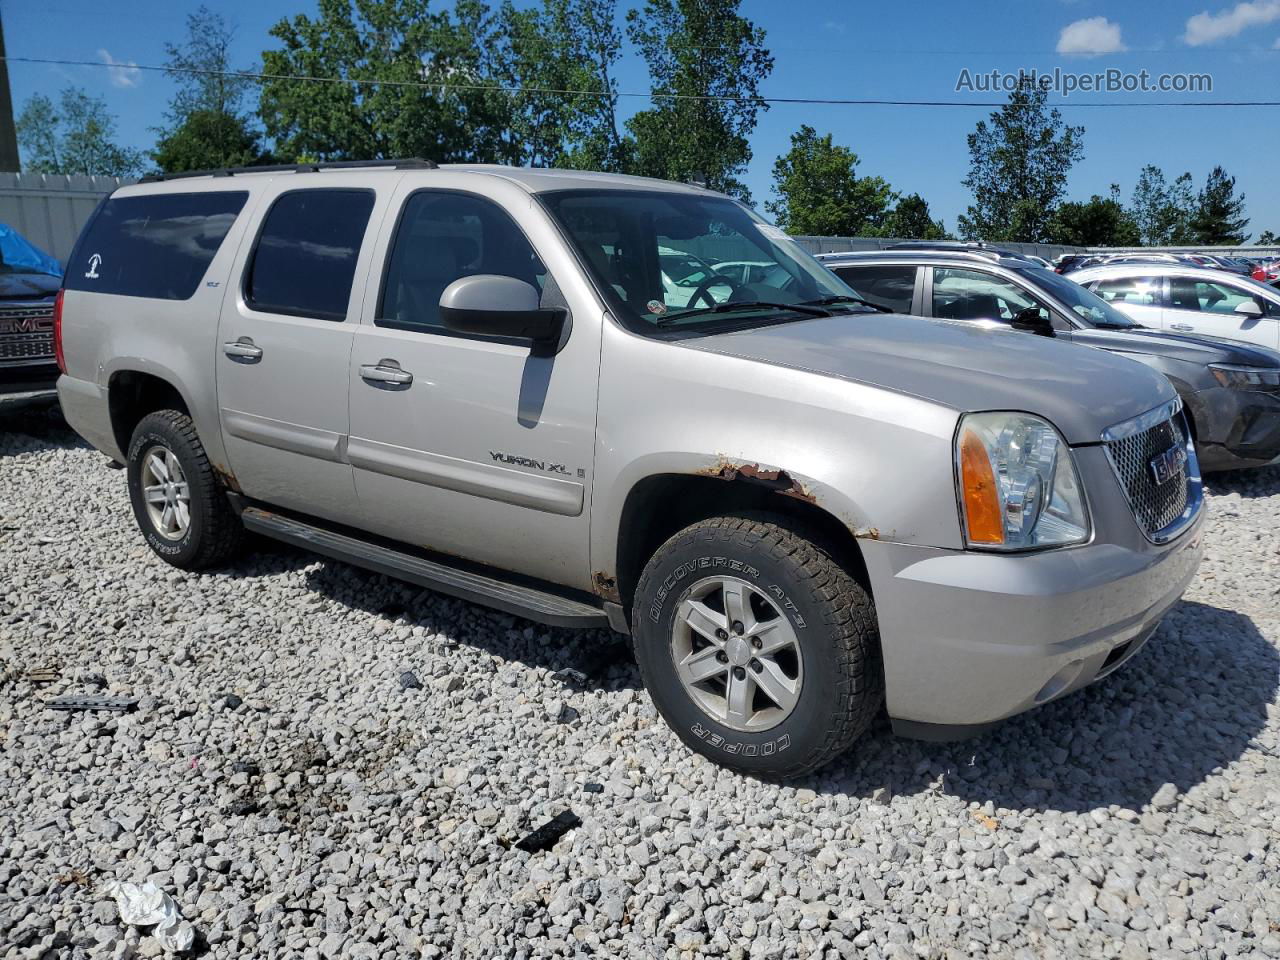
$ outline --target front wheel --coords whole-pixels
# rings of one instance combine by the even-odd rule
[[[678,533],[660,547],[646,566],[636,591],[632,617],[636,655],[647,689],[664,718],[687,745],[718,763],[742,772],[782,778],[799,776],[821,766],[846,749],[868,727],[883,701],[883,680],[874,607],[869,596],[830,555],[794,531],[766,518],[722,517],[699,522]]]
[[[210,464],[190,418],[178,410],[164,410],[145,415],[134,430],[127,457],[128,487],[135,517],[146,542],[157,555],[176,567],[193,570],[216,565],[231,557],[243,541],[244,527],[229,504],[224,488]]]

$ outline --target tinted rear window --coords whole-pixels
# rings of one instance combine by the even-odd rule
[[[75,258],[66,271],[65,286],[71,289],[167,300],[185,300],[193,295],[248,196],[246,191],[226,191],[123,197],[107,199],[77,244]]]
[[[375,199],[372,190],[310,189],[286,192],[275,201],[264,221],[245,282],[245,300],[258,311],[340,321],[345,319],[354,276],[356,261]]]

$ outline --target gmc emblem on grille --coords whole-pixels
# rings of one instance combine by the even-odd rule
[[[0,334],[13,333],[51,332],[53,328],[53,317],[49,316],[43,316],[11,318],[0,317]]]
[[[1179,445],[1174,445],[1149,461],[1149,468],[1156,484],[1160,485],[1177,476],[1187,459],[1186,449]]]

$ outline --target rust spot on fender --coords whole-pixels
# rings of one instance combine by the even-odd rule
[[[606,600],[616,603],[621,603],[621,599],[615,578],[603,572],[598,571],[593,574],[592,580],[594,592]]]
[[[854,537],[858,539],[863,539],[880,540],[880,531],[875,526],[863,529],[857,529],[853,531]]]
[[[761,484],[782,495],[787,496],[813,504],[817,504],[817,498],[801,483],[784,470],[763,467],[755,463],[738,463],[721,456],[716,463],[697,471],[697,475],[707,476],[728,481],[742,480]]]

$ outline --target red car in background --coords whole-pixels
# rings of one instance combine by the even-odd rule
[[[1280,259],[1273,259],[1268,261],[1263,262],[1255,268],[1252,274],[1253,279],[1263,283],[1274,285],[1280,285]]]

